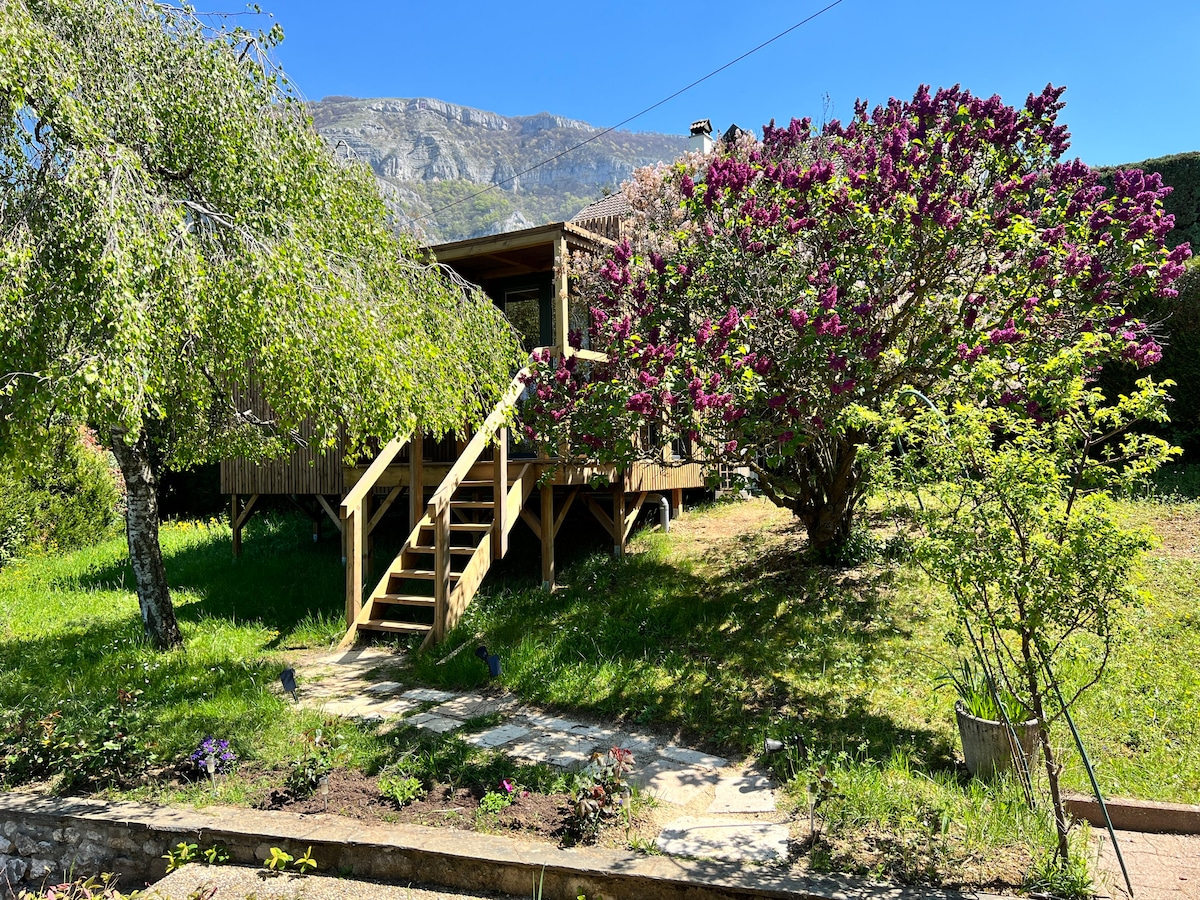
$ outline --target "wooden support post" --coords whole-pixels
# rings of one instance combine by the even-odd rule
[[[450,516],[448,504],[442,506],[434,520],[434,546],[435,550],[434,591],[435,599],[433,637],[435,643],[444,640],[450,590],[451,556],[450,551]]]
[[[567,266],[568,255],[566,237],[561,235],[554,241],[554,287],[553,304],[554,344],[565,351],[568,345],[569,313],[569,300]]]
[[[370,577],[372,571],[374,556],[374,540],[373,535],[368,525],[371,519],[374,499],[374,491],[369,491],[363,498],[362,506],[358,518],[361,523],[361,534],[363,563],[362,564],[364,580]]]
[[[425,511],[423,472],[423,434],[419,426],[413,432],[409,447],[409,530],[415,528]]]
[[[260,495],[256,493],[251,495],[248,501],[239,508],[240,500],[240,495],[236,494],[231,495],[231,519],[232,541],[232,552],[235,559],[240,557],[242,546],[241,535],[243,527],[248,520]]]
[[[613,510],[612,521],[613,525],[612,534],[614,541],[614,556],[620,559],[625,556],[625,540],[626,500],[624,488],[624,480],[622,476],[613,491]]]
[[[338,513],[335,509],[323,495],[315,495],[320,508],[323,509],[328,517],[338,529],[340,534],[342,530],[342,524]]]
[[[508,466],[508,427],[502,427],[497,431],[493,455],[493,501],[494,505],[493,520],[493,558],[498,560],[505,557],[508,547],[508,531],[505,526],[506,520],[506,501],[508,490],[507,472]]]
[[[683,512],[683,488],[672,488],[670,500],[672,508],[671,513],[672,520],[678,518]]]
[[[235,493],[231,495],[231,503],[230,518],[232,534],[232,555],[234,559],[240,558],[241,552],[241,530],[237,523],[238,519],[238,513],[239,495]]]
[[[553,591],[555,584],[554,537],[555,539],[553,500],[553,484],[544,484],[539,487],[541,504],[540,525],[542,576],[542,586],[544,590]]]
[[[353,627],[359,610],[362,606],[363,592],[363,538],[364,526],[362,505],[357,505],[348,511],[343,523],[343,535],[346,572],[346,605],[345,612],[347,629]]]

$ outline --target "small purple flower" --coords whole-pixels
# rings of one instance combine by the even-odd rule
[[[229,741],[208,736],[189,757],[190,761],[201,771],[207,771],[207,758],[211,755],[215,762],[215,773],[223,774],[231,770],[237,761],[237,756],[229,747]]]

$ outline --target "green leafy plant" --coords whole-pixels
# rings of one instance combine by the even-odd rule
[[[999,722],[1006,716],[1009,723],[1018,724],[1025,722],[1028,717],[1028,711],[1012,692],[994,683],[981,669],[976,667],[967,659],[962,658],[957,669],[949,669],[936,679],[935,683],[938,689],[952,688],[967,711],[976,718]]]
[[[198,847],[196,843],[179,842],[174,850],[170,850],[161,857],[167,861],[166,870],[168,874],[196,860]]]
[[[625,778],[632,770],[635,763],[633,754],[628,749],[613,747],[604,755],[595,753],[588,765],[578,773],[568,821],[568,829],[577,837],[594,837],[604,820],[615,817],[621,810],[627,810],[632,796],[632,789]]]
[[[136,900],[144,895],[139,891],[135,890],[127,894],[118,890],[115,885],[118,876],[113,873],[102,874],[46,887],[39,891],[20,890],[16,894],[17,900]]]
[[[304,854],[298,857],[294,861],[294,867],[302,874],[306,874],[310,871],[314,870],[318,867],[318,863],[312,855],[312,848],[310,845],[306,850]]]
[[[414,777],[401,774],[384,773],[379,776],[379,788],[381,795],[392,800],[399,806],[403,807],[420,797],[423,792],[423,787],[421,781]]]
[[[479,812],[484,815],[495,815],[512,804],[514,799],[513,795],[505,793],[493,791],[488,791],[481,799],[479,805]]]
[[[335,767],[345,754],[345,743],[338,734],[330,735],[322,728],[317,728],[304,734],[301,751],[298,757],[294,759],[286,781],[288,787],[296,797],[310,796],[318,787],[322,778],[327,776]]]
[[[226,848],[222,845],[218,844],[201,851],[207,865],[213,866],[223,864],[229,861],[230,855]]]
[[[271,847],[269,853],[268,857],[264,859],[263,864],[270,871],[277,873],[282,872],[295,859],[292,855],[278,847]]]

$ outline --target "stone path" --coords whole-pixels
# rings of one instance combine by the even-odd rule
[[[1179,835],[1116,831],[1137,900],[1200,900],[1200,835]],[[1104,874],[1107,883],[1101,886],[1116,900],[1126,900],[1128,896],[1118,862],[1107,834],[1101,829],[1093,829],[1101,843],[1099,867]]]
[[[696,750],[662,742],[651,735],[554,716],[522,705],[513,695],[487,695],[426,689],[408,689],[396,682],[373,679],[372,672],[400,662],[394,653],[374,647],[320,656],[303,664],[297,674],[301,704],[322,709],[331,714],[386,724],[395,720],[440,734],[461,730],[468,719],[498,715],[498,724],[462,733],[462,739],[479,747],[499,749],[512,757],[566,769],[581,768],[596,754],[617,746],[634,752],[635,766],[629,781],[662,804],[679,808],[680,815],[664,827],[656,842],[663,854],[737,861],[771,862],[786,859],[789,830],[785,819],[776,813],[775,789],[769,775]]]

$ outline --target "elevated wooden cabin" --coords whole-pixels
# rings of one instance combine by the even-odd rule
[[[542,583],[549,590],[555,583],[554,541],[570,508],[579,500],[613,539],[614,552],[621,554],[643,503],[654,493],[668,499],[674,516],[681,509],[683,490],[705,486],[705,473],[699,464],[638,463],[623,469],[514,454],[505,425],[524,388],[518,372],[501,402],[468,442],[433,441],[416,432],[391,441],[369,466],[344,466],[336,454],[318,455],[299,449],[289,458],[257,465],[234,459],[221,464],[221,491],[230,495],[234,554],[240,553],[241,531],[259,496],[285,495],[323,511],[342,533],[346,571],[346,646],[362,631],[425,635],[427,642],[438,642],[464,612],[493,561],[507,555],[510,533],[520,520],[540,538]],[[512,232],[432,246],[436,258],[482,288],[507,315],[527,347],[568,348],[568,329],[586,326],[586,309],[569,291],[566,262],[570,252],[603,250],[619,233],[619,220],[607,198],[594,206],[599,215]],[[406,498],[410,536],[373,586],[363,583],[371,567],[372,533],[400,497]]]

